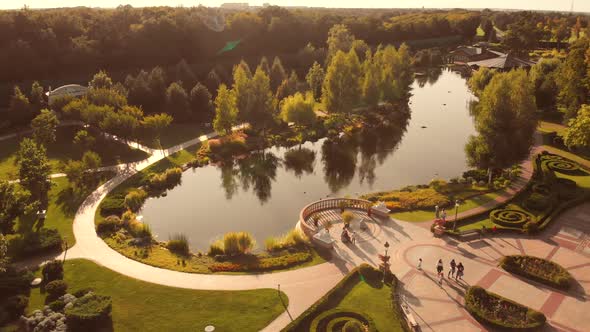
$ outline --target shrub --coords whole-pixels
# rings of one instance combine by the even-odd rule
[[[78,290],[71,295],[73,295],[78,298],[79,298],[93,291],[93,289],[91,288],[83,288],[79,290]]]
[[[157,174],[153,174],[149,180],[149,185],[150,189],[157,191],[163,191],[171,189],[180,183],[182,175],[182,169],[178,167],[174,168],[167,169],[164,173]]]
[[[565,269],[559,265],[551,261],[536,257],[519,255],[505,256],[501,261],[500,266],[507,271],[520,275],[526,278],[534,280],[550,286],[567,290],[573,282],[573,279],[570,273]]]
[[[42,269],[42,273],[44,281],[44,282],[48,283],[55,280],[59,280],[63,279],[63,266],[62,262],[57,260],[53,260],[45,264]]]
[[[342,213],[341,216],[342,219],[345,224],[349,224],[355,218],[353,213],[350,211],[346,211]]]
[[[251,251],[254,247],[256,242],[255,241],[250,233],[244,232],[239,232],[238,235],[238,241],[239,249],[241,253],[247,253]]]
[[[226,255],[235,255],[240,253],[240,247],[238,241],[238,233],[232,232],[228,233],[226,233],[223,238],[223,250]]]
[[[127,210],[122,214],[121,219],[122,224],[127,226],[131,224],[136,221],[136,215],[134,212]]]
[[[223,244],[221,241],[217,241],[213,243],[210,246],[208,253],[209,256],[223,255],[224,253],[224,249]]]
[[[430,181],[429,186],[433,189],[438,192],[440,192],[442,188],[444,188],[447,184],[447,182],[441,179],[434,179]]]
[[[488,178],[487,170],[479,169],[472,169],[474,170],[469,170],[464,172],[462,176],[463,176],[464,179],[469,179],[472,181],[482,181],[487,182]]]
[[[345,327],[348,325],[351,330],[346,331],[362,331],[373,332],[377,331],[375,324],[369,316],[363,313],[340,309],[332,309],[318,315],[313,321],[309,330],[312,332],[335,331],[345,331]]]
[[[345,323],[342,329],[342,332],[363,332],[363,327],[361,323],[357,321],[350,320]]]
[[[272,252],[282,250],[293,247],[301,247],[306,243],[306,239],[302,232],[296,228],[294,228],[287,233],[281,236],[277,237],[268,237],[265,241],[265,246],[267,251]]]
[[[47,253],[59,251],[62,246],[62,239],[58,231],[54,229],[41,228],[38,232],[29,232],[23,235],[19,235],[12,237],[9,241],[9,256],[16,258],[23,258],[35,255],[45,254]]]
[[[377,201],[384,201],[388,208],[393,211],[402,211],[420,209],[430,209],[437,205],[442,206],[447,206],[450,202],[448,197],[438,192],[432,188],[421,188],[413,190],[382,192],[364,195],[360,198]]]
[[[30,299],[26,296],[21,294],[20,295],[16,295],[8,297],[5,302],[2,310],[6,312],[8,320],[12,320],[17,318],[22,315],[27,307]]]
[[[503,329],[537,330],[545,323],[546,319],[543,314],[513,301],[504,298],[496,294],[489,292],[478,286],[473,286],[467,289],[465,296],[465,306],[468,312],[480,321],[485,322],[493,326]]]
[[[539,229],[539,225],[537,222],[533,221],[528,221],[530,222],[525,223],[523,227],[524,232],[528,234],[535,234]]]
[[[118,195],[114,195],[104,199],[100,205],[100,214],[104,217],[112,215],[120,215],[126,210],[124,197]]]
[[[121,227],[122,223],[120,218],[114,215],[111,215],[102,220],[98,222],[96,227],[97,233],[102,234],[109,234],[115,232]]]
[[[48,299],[53,300],[57,299],[58,298],[66,293],[68,287],[66,282],[62,280],[55,280],[46,284],[45,289],[48,295]]]
[[[111,298],[107,296],[103,296],[91,293],[90,293],[74,301],[72,306],[65,309],[65,313],[68,324],[68,327],[73,327],[74,329],[85,330],[95,330],[97,326],[109,318],[112,308]]]
[[[188,256],[190,253],[188,242],[188,240],[186,236],[182,234],[176,234],[170,239],[166,245],[167,249],[177,254],[185,256]]]
[[[282,244],[279,238],[271,236],[265,239],[265,246],[266,250],[270,252],[277,251],[282,249]]]
[[[130,192],[125,196],[124,203],[127,208],[132,211],[135,212],[139,211],[147,198],[147,193],[143,190],[139,189]]]
[[[209,142],[206,153],[212,156],[216,159],[228,159],[234,156],[243,154],[248,152],[248,147],[245,141],[245,138],[239,134],[235,134],[228,136],[221,139],[215,139],[209,140]]]
[[[62,301],[60,300],[56,300],[48,304],[49,308],[54,311],[57,312],[61,312],[64,308],[66,304]]]
[[[151,238],[152,236],[151,228],[148,224],[136,221],[129,224],[129,230],[132,235],[137,238]]]
[[[533,220],[533,216],[526,212],[521,210],[513,209],[496,209],[491,211],[489,215],[491,220],[496,224],[507,227],[522,227],[528,222]]]
[[[551,202],[550,197],[534,192],[523,202],[524,207],[532,211],[542,211],[547,209],[550,208]]]
[[[290,253],[274,257],[266,257],[255,260],[251,263],[235,262],[230,261],[226,262],[214,263],[209,267],[212,272],[261,272],[286,269],[287,268],[309,262],[313,257],[309,251],[302,252]]]

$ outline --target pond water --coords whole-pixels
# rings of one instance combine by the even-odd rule
[[[159,239],[164,241],[177,232],[186,235],[193,250],[206,250],[212,241],[231,231],[248,231],[257,239],[259,249],[263,247],[265,237],[286,233],[295,226],[300,211],[305,205],[321,198],[341,196],[356,196],[368,192],[393,189],[413,184],[425,184],[435,177],[448,178],[459,176],[466,168],[464,146],[469,136],[475,132],[472,118],[469,113],[469,102],[474,98],[466,86],[466,81],[458,74],[445,69],[416,79],[413,84],[409,107],[411,111],[409,119],[402,116],[398,124],[384,128],[365,130],[358,138],[333,142],[326,139],[304,143],[301,148],[272,148],[223,167],[212,165],[201,168],[187,170],[182,176],[182,184],[169,191],[166,197],[148,199],[141,213]]]

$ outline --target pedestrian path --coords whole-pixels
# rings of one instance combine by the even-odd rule
[[[466,331],[483,329],[480,325],[468,315],[463,307],[462,296],[467,284],[481,284],[500,294],[537,308],[546,313],[553,328],[576,332],[583,322],[590,326],[590,319],[581,314],[581,310],[590,310],[587,293],[590,286],[590,258],[557,245],[552,235],[538,240],[509,235],[502,235],[495,238],[459,243],[449,239],[435,239],[426,228],[413,223],[399,222],[391,219],[376,222],[372,235],[354,245],[336,242],[332,261],[315,266],[275,273],[244,275],[211,275],[186,273],[156,268],[130,259],[113,250],[96,234],[94,222],[95,213],[102,199],[112,190],[132,175],[173,153],[216,136],[211,133],[164,150],[152,150],[151,156],[144,160],[117,169],[117,175],[95,190],[82,204],[76,214],[73,226],[77,244],[67,252],[67,259],[80,258],[89,259],[114,271],[137,279],[162,285],[192,289],[215,290],[241,290],[279,287],[289,298],[288,310],[269,325],[263,331],[278,331],[309,307],[337,283],[350,270],[361,263],[378,264],[378,257],[385,249],[384,244],[389,243],[389,253],[392,257],[392,270],[402,281],[403,291],[423,330],[440,331],[462,330]],[[497,269],[497,262],[503,255],[524,252],[551,258],[565,267],[578,279],[580,287],[573,296],[564,294],[522,281]],[[447,263],[451,256],[465,265],[465,284],[461,285],[452,281],[445,281],[442,287],[433,282],[432,270],[436,261],[441,258]],[[424,258],[423,271],[416,270],[417,258]],[[559,217],[554,224],[564,224],[564,218]],[[583,210],[590,213],[590,205]]]

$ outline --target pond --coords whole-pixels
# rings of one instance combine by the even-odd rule
[[[475,133],[473,121],[469,113],[469,103],[474,97],[467,88],[465,79],[457,73],[445,69],[416,79],[412,87],[412,96],[409,103],[410,117],[402,116],[395,124],[365,131],[353,139],[345,139],[332,142],[326,139],[305,143],[300,147],[287,148],[275,147],[222,167],[213,165],[185,171],[182,178],[182,184],[169,191],[166,197],[148,199],[141,213],[159,239],[164,241],[174,234],[181,233],[187,236],[192,250],[206,250],[212,241],[231,231],[248,231],[257,239],[259,249],[264,247],[264,241],[268,236],[284,234],[295,226],[300,210],[306,205],[321,198],[341,196],[356,196],[368,192],[392,189],[414,184],[425,184],[435,177],[448,178],[459,176],[466,168],[464,146],[469,136]]]

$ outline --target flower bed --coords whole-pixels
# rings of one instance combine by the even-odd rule
[[[231,261],[225,262],[214,263],[208,268],[213,272],[263,272],[275,270],[285,269],[308,262],[312,260],[312,255],[308,250],[303,252],[291,253],[275,257],[270,257],[255,259],[252,263],[232,262]]]
[[[569,272],[559,265],[551,261],[536,257],[519,255],[514,255],[512,256],[505,256],[501,261],[500,266],[507,271],[513,273],[520,275],[526,278],[534,280],[550,286],[562,289],[569,289],[573,282],[573,278]]]
[[[491,325],[495,327],[508,330],[531,331],[537,330],[545,324],[546,318],[542,313],[510,300],[502,297],[494,293],[489,292],[478,286],[472,286],[467,291],[465,295],[465,306],[468,312],[480,322]]]

